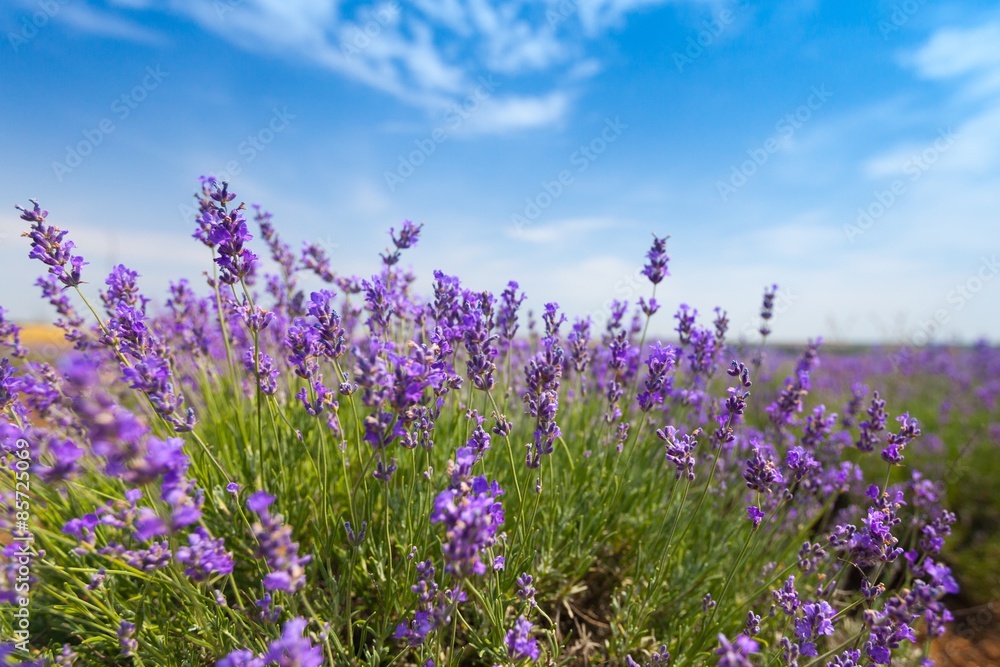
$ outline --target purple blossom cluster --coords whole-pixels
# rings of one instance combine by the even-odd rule
[[[890,417],[881,384],[827,379],[848,363],[810,343],[798,358],[777,350],[772,363],[728,339],[729,319],[720,307],[706,321],[688,304],[676,304],[674,340],[646,340],[646,326],[663,306],[651,295],[609,304],[607,316],[571,319],[553,301],[524,314],[525,295],[513,280],[497,296],[439,270],[425,299],[401,259],[418,244],[423,226],[406,220],[395,229],[373,275],[339,275],[322,245],[307,242],[297,253],[279,237],[270,213],[252,206],[257,240],[229,183],[202,179],[194,236],[212,251],[215,265],[202,284],[174,281],[162,308],[142,294],[136,270],[115,265],[92,307],[82,288],[85,263],[66,231],[50,225],[37,201],[19,211],[29,225],[30,255],[47,268],[38,283],[72,349],[50,362],[27,353],[18,326],[0,311],[0,443],[5,463],[23,461],[47,490],[56,535],[40,534],[32,568],[59,560],[82,600],[116,599],[117,591],[171,601],[225,636],[198,639],[220,667],[323,664],[328,655],[349,662],[434,664],[449,649],[449,665],[573,661],[566,653],[596,633],[615,664],[657,666],[693,659],[726,667],[745,667],[766,661],[839,667],[889,663],[922,636],[940,637],[952,617],[944,601],[959,590],[945,546],[959,515],[943,508],[947,488],[909,468],[926,451],[924,431],[963,408],[943,404],[935,421],[915,410]],[[103,640],[65,646],[72,651],[157,663],[142,616],[115,612]],[[990,411],[1000,403],[1000,364],[980,351],[967,393]],[[652,291],[669,276],[665,237],[654,236],[642,270]],[[17,604],[19,567],[12,544],[1,551],[0,603]],[[0,529],[17,527],[17,494],[3,486]],[[777,286],[765,289],[759,333],[767,339],[776,310]],[[860,625],[854,648],[837,648],[833,637]],[[580,592],[593,594],[595,609],[576,614]],[[254,240],[267,250],[263,264],[252,249]]]
[[[284,523],[281,515],[272,515],[269,509],[276,497],[259,490],[250,496],[246,504],[248,509],[258,516],[259,520],[253,524],[252,529],[259,545],[258,550],[259,554],[266,562],[271,571],[264,577],[263,584],[268,591],[280,590],[289,593],[295,593],[302,589],[306,582],[304,566],[310,562],[311,556],[299,556],[299,545],[291,539],[292,528]]]
[[[324,657],[321,647],[313,644],[310,638],[304,633],[309,622],[305,619],[296,617],[286,622],[280,637],[269,644],[267,650],[261,655],[255,655],[251,650],[241,649],[234,651],[216,663],[216,667],[264,667],[268,665],[275,665],[279,667],[318,667],[324,664]]]

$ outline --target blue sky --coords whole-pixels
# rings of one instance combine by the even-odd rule
[[[405,218],[425,223],[423,241],[408,257],[426,285],[434,268],[460,275],[470,287],[498,290],[510,279],[518,279],[535,308],[556,299],[569,313],[603,319],[609,299],[649,295],[638,274],[652,232],[670,235],[671,275],[656,296],[666,305],[652,328],[668,333],[677,304],[688,302],[707,316],[716,305],[728,310],[735,329],[752,339],[762,289],[773,282],[782,288],[774,337],[793,342],[820,335],[829,341],[925,344],[927,340],[1000,340],[1000,187],[1000,11],[988,2],[777,3],[626,0],[339,2],[320,0],[15,0],[0,7],[0,303],[21,319],[46,319],[14,205],[38,197],[55,224],[69,229],[88,260],[94,291],[113,262],[138,269],[149,294],[162,294],[168,280],[207,269],[205,249],[192,239],[191,197],[200,174],[228,175],[239,198],[269,208],[285,240],[324,243],[340,273],[373,272],[388,229]]]

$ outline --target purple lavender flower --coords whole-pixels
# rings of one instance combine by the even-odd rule
[[[305,243],[301,252],[300,262],[301,267],[314,273],[324,281],[330,283],[334,282],[335,278],[333,273],[330,269],[330,261],[328,256],[324,249],[319,245],[315,244]]]
[[[834,631],[832,620],[835,614],[833,609],[825,600],[815,603],[808,603],[802,606],[803,616],[795,621],[795,634],[799,642],[800,655],[813,658],[819,654],[814,639],[819,637],[832,635]]]
[[[657,313],[660,308],[659,302],[654,298],[650,298],[648,302],[643,297],[639,297],[638,302],[639,308],[647,317],[651,317]]]
[[[466,442],[466,446],[474,452],[479,459],[491,448],[491,436],[482,427],[484,419],[473,411],[473,418],[477,420],[477,425],[470,437]]]
[[[248,349],[244,354],[243,361],[244,367],[251,375],[255,377],[255,383],[260,389],[263,394],[269,396],[275,394],[277,390],[277,379],[279,375],[279,371],[275,368],[273,359],[266,352],[259,351],[256,358],[252,349]]]
[[[716,339],[721,344],[724,340],[729,327],[729,320],[727,316],[727,312],[717,307],[714,310],[716,317],[713,323]]]
[[[755,445],[751,449],[753,456],[746,461],[743,476],[747,483],[747,487],[760,493],[768,494],[773,492],[773,486],[784,482],[783,477],[775,464],[764,455],[759,447]]]
[[[440,621],[433,611],[422,610],[415,613],[414,619],[409,625],[405,622],[398,624],[393,637],[399,640],[405,640],[409,646],[417,646],[421,645],[429,634],[440,625],[446,624]]]
[[[119,304],[123,304],[131,308],[136,308],[144,314],[149,300],[139,292],[137,283],[138,273],[120,264],[114,267],[105,282],[108,287],[107,291],[100,295],[105,308],[109,315],[114,316],[115,311]]]
[[[823,340],[811,341],[796,366],[794,375],[785,379],[784,386],[776,400],[766,408],[768,414],[772,423],[780,429],[792,423],[796,414],[802,412],[804,400],[811,388],[810,374],[812,370],[818,363],[818,350]]]
[[[870,636],[864,645],[865,652],[873,663],[887,665],[891,663],[892,651],[897,650],[903,641],[916,642],[916,636],[910,625],[916,618],[905,599],[901,597],[894,597],[887,600],[883,610],[867,609],[862,616]]]
[[[491,332],[494,326],[493,315],[494,296],[485,291],[476,296],[475,304],[468,307],[468,312],[463,316],[464,342],[468,353],[467,370],[470,379],[475,387],[482,391],[490,391],[495,384],[494,374],[496,367],[494,360],[500,352],[491,344],[499,337]]]
[[[720,646],[715,652],[719,657],[718,667],[753,667],[748,657],[752,654],[759,652],[759,643],[744,634],[740,634],[731,643],[721,632],[718,636]]]
[[[860,667],[861,663],[861,651],[853,649],[848,649],[839,655],[834,657],[831,661],[827,663],[826,667]]]
[[[551,390],[547,390],[542,392],[537,402],[536,427],[533,433],[533,443],[528,446],[527,463],[528,468],[538,468],[541,463],[541,457],[550,454],[554,451],[554,441],[561,436],[561,431],[555,420],[559,404],[558,392]]]
[[[258,305],[251,305],[245,295],[244,296],[241,304],[235,306],[234,309],[249,331],[256,333],[260,332],[267,328],[272,321],[274,321],[275,313],[272,311],[264,309]]]
[[[122,366],[122,374],[132,388],[145,394],[148,398],[154,410],[173,426],[178,431],[190,431],[195,422],[194,412],[189,408],[186,418],[182,418],[177,414],[184,402],[184,397],[175,391],[173,375],[168,358],[162,356],[163,350],[155,350],[129,366]]]
[[[795,590],[795,575],[790,575],[778,590],[774,591],[771,595],[781,610],[790,615],[795,613],[800,604],[799,599],[799,595]]]
[[[79,462],[85,451],[69,440],[51,436],[47,439],[46,448],[47,453],[53,460],[53,465],[42,467],[38,474],[47,482],[51,484],[60,481],[64,481],[77,476],[80,470]]]
[[[523,291],[518,297],[517,292],[519,287],[518,283],[511,280],[501,294],[500,305],[496,318],[496,325],[501,339],[508,348],[519,327],[518,322],[518,310],[526,297]]]
[[[674,367],[676,360],[676,354],[673,348],[669,345],[664,346],[657,340],[651,347],[646,362],[648,374],[644,384],[644,390],[637,395],[637,401],[642,411],[647,412],[655,406],[663,403],[666,394],[672,385],[671,381],[667,376]]]
[[[674,317],[678,323],[676,329],[679,337],[679,341],[682,346],[690,344],[691,336],[695,323],[697,315],[697,310],[691,308],[686,304],[682,303]]]
[[[19,377],[17,369],[11,364],[7,358],[3,358],[0,362],[0,412],[5,411],[17,402],[18,398],[18,394],[22,385],[22,381]]]
[[[650,656],[650,661],[642,665],[635,661],[630,655],[626,655],[626,667],[667,667],[670,662],[670,655],[665,644],[664,644]]]
[[[273,663],[280,667],[319,667],[324,661],[322,649],[318,646],[314,646],[308,636],[303,635],[308,623],[306,619],[297,617],[286,622],[283,628],[281,637],[269,644],[268,650],[263,657],[263,663],[268,664]]]
[[[262,238],[269,249],[272,260],[280,267],[285,288],[289,291],[293,289],[295,284],[295,257],[291,248],[280,240],[271,221],[272,217],[271,213],[263,210],[258,204],[253,204],[254,218],[260,229]]]
[[[366,322],[373,336],[383,332],[387,329],[389,322],[395,313],[395,307],[388,285],[378,276],[372,276],[372,281],[363,280],[362,285],[365,292],[365,300],[366,306],[371,315]]]
[[[19,358],[26,356],[27,352],[21,345],[20,337],[21,329],[14,323],[8,320],[6,316],[7,310],[0,306],[0,344],[10,348],[14,357]]]
[[[130,622],[122,620],[119,625],[117,632],[119,643],[121,647],[121,656],[128,657],[134,655],[138,647],[138,643],[134,636],[136,625]]]
[[[31,249],[29,257],[40,261],[49,267],[48,272],[66,287],[75,287],[81,284],[81,270],[86,263],[81,256],[73,255],[72,250],[76,247],[73,242],[65,239],[68,231],[45,224],[48,212],[41,209],[37,201],[32,199],[33,208],[31,211],[17,205],[17,210],[21,211],[21,219],[32,223],[30,230],[22,235],[31,239]]]
[[[50,273],[37,279],[35,284],[41,288],[43,298],[47,300],[55,309],[59,317],[53,324],[63,330],[65,339],[74,344],[74,348],[82,351],[93,347],[93,342],[91,336],[83,327],[85,320],[75,309],[56,276]]]
[[[320,667],[324,662],[322,647],[313,644],[309,637],[304,634],[309,621],[299,616],[286,622],[279,638],[271,642],[263,655],[257,656],[250,650],[242,649],[235,650],[217,662],[215,667],[265,667],[265,665],[276,665],[280,667]]]
[[[187,566],[184,573],[196,581],[203,581],[213,576],[230,574],[233,570],[233,561],[231,553],[227,552],[224,547],[224,542],[222,538],[212,538],[205,528],[200,526],[188,536],[188,545],[179,547],[176,554],[176,561]]]
[[[308,308],[308,312],[316,321],[313,329],[316,335],[316,341],[319,353],[331,360],[335,360],[341,357],[347,350],[346,331],[341,325],[341,318],[331,305],[335,294],[328,290],[322,290],[311,293]]]
[[[277,590],[294,593],[301,589],[306,583],[304,567],[311,560],[311,556],[298,556],[298,543],[291,540],[291,528],[283,523],[281,515],[270,515],[269,508],[275,498],[263,491],[256,491],[247,501],[247,507],[261,518],[251,526],[255,536],[259,543],[258,552],[266,560],[271,572],[265,576],[263,583],[265,588],[270,591]]]
[[[654,240],[650,249],[647,254],[648,261],[641,273],[646,276],[654,286],[662,281],[664,277],[669,275],[667,265],[669,258],[666,253],[666,242],[669,236],[661,238],[654,235]]]
[[[271,593],[267,591],[260,600],[255,600],[254,605],[260,608],[259,617],[264,621],[268,623],[276,623],[280,616],[283,610],[281,606],[273,604],[273,597]]]
[[[827,441],[837,421],[837,413],[826,415],[824,404],[814,408],[813,412],[806,417],[801,440],[803,446],[814,451]]]
[[[287,328],[284,343],[288,353],[287,359],[298,376],[307,379],[312,378],[317,368],[315,358],[319,353],[319,335],[315,328],[309,325],[304,318],[295,318],[294,323]]]
[[[535,598],[536,590],[533,585],[533,576],[527,573],[523,573],[517,577],[516,582],[518,586],[517,596],[531,607],[536,607],[537,603]]]
[[[887,438],[888,445],[882,450],[881,455],[882,459],[894,466],[901,464],[903,460],[903,456],[902,452],[909,443],[921,434],[916,418],[911,418],[908,412],[897,417],[897,420],[900,424],[900,430],[896,433],[890,433]]]
[[[802,545],[799,551],[797,564],[800,570],[805,573],[809,573],[817,571],[826,558],[827,553],[818,542],[814,543],[807,540]]]
[[[774,311],[774,301],[778,287],[776,283],[769,288],[765,288],[763,297],[761,310],[760,314],[762,322],[759,328],[759,332],[763,338],[767,336],[771,333],[770,325],[770,321],[773,317]]]
[[[569,357],[573,370],[579,373],[584,373],[589,365],[593,357],[593,352],[589,349],[591,320],[589,316],[583,319],[577,318],[573,325],[572,330],[567,339],[569,346]]]
[[[73,667],[80,655],[73,650],[71,644],[64,644],[59,654],[55,658],[55,665],[58,667]],[[37,663],[26,663],[21,665],[21,667],[41,667],[44,663],[40,661]]]
[[[533,661],[537,661],[539,656],[539,649],[536,640],[530,636],[533,627],[532,623],[521,616],[515,623],[514,628],[508,631],[506,635],[505,640],[510,658],[515,661],[527,658]]]
[[[264,667],[264,663],[263,659],[254,655],[252,651],[245,649],[237,649],[215,663],[215,667]]]
[[[387,268],[398,263],[400,256],[400,251],[406,249],[413,247],[417,244],[423,224],[416,225],[409,220],[404,220],[403,224],[398,236],[394,228],[390,229],[389,233],[395,249],[382,254],[383,263]]]
[[[868,387],[859,382],[852,385],[852,396],[845,407],[840,419],[841,426],[845,429],[849,429],[853,426],[860,411],[863,400],[868,391]]]
[[[242,204],[229,210],[228,204],[235,199],[235,195],[228,191],[228,182],[222,182],[221,188],[216,181],[210,184],[210,197],[198,220],[199,227],[193,236],[216,250],[218,254],[215,260],[221,270],[219,279],[223,284],[233,285],[252,276],[258,257],[244,246],[253,238],[249,231],[243,212],[246,207]]]
[[[165,440],[149,437],[146,444],[148,451],[139,468],[139,473],[148,477],[155,475],[161,477],[161,497],[171,509],[169,524],[171,530],[176,530],[197,522],[201,517],[201,510],[204,500],[202,491],[196,488],[194,481],[187,478],[186,474],[190,466],[190,460],[183,450],[183,441],[177,437]]]
[[[878,433],[884,430],[887,418],[885,411],[885,401],[879,397],[879,391],[874,391],[870,406],[867,411],[868,419],[859,423],[860,433],[856,446],[859,450],[865,452],[872,451],[880,441]]]
[[[504,517],[501,503],[496,499],[502,492],[496,483],[488,484],[485,477],[478,477],[473,482],[471,492],[466,494],[452,488],[442,492],[435,499],[431,522],[445,524],[445,541],[442,548],[446,563],[446,571],[457,578],[463,578],[476,574],[480,575],[486,573],[486,568],[480,557],[483,550],[493,544],[498,527]]]
[[[397,458],[392,458],[386,463],[386,457],[379,451],[376,456],[376,466],[373,475],[375,479],[384,482],[389,482],[397,469]]]
[[[697,440],[692,437],[700,433],[700,429],[696,430],[694,434],[684,434],[678,437],[678,430],[671,424],[662,429],[658,429],[655,434],[665,442],[666,457],[676,468],[675,478],[679,479],[683,474],[690,482],[695,479],[694,466],[696,461],[692,453],[697,444]]]

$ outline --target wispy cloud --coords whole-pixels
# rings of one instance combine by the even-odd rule
[[[559,124],[571,110],[575,86],[602,70],[591,43],[621,25],[630,13],[671,2],[695,2],[699,0],[557,0],[492,3],[485,0],[392,0],[348,6],[332,0],[169,0],[166,11],[189,18],[202,28],[244,49],[275,54],[318,65],[437,115],[456,102],[480,75],[491,74],[503,77],[508,87],[463,132],[494,133]],[[111,37],[150,41],[157,36],[126,19],[81,4],[67,16],[79,29]],[[111,4],[131,13],[146,10],[162,10],[164,6],[143,0],[112,0]],[[548,82],[539,89],[537,76]]]
[[[457,128],[455,135],[499,133],[550,126],[560,121],[566,114],[571,103],[571,95],[558,91],[554,91],[543,96],[530,96],[510,95],[506,97],[495,97],[485,100],[480,107],[467,121]]]
[[[611,228],[620,223],[608,218],[587,217],[563,220],[537,226],[511,227],[505,232],[507,236],[516,240],[537,244],[550,244],[566,242],[592,232]]]
[[[911,61],[918,73],[927,78],[948,78],[971,73],[991,72],[1000,67],[1000,23],[994,22],[974,28],[941,28],[919,49],[913,55]]]
[[[70,28],[79,32],[106,38],[125,40],[133,42],[154,45],[160,45],[167,41],[163,35],[140,24],[107,11],[99,10],[85,4],[70,3],[63,7],[56,17]]]

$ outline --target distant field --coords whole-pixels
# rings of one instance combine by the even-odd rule
[[[39,323],[22,324],[21,337],[22,342],[25,346],[34,351],[43,351],[46,346],[66,347],[67,345],[61,330],[51,324]]]

